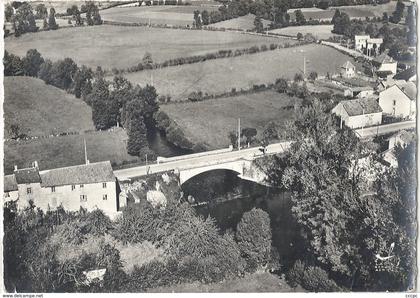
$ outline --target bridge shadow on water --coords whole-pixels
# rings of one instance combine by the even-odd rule
[[[293,264],[295,260],[301,258],[304,252],[299,228],[292,215],[290,194],[269,188],[250,181],[246,181],[239,178],[235,172],[227,170],[214,170],[196,176],[185,182],[182,187],[185,194],[193,196],[196,202],[201,204],[196,207],[197,212],[205,217],[210,216],[215,219],[218,226],[222,232],[231,231],[236,231],[236,227],[245,212],[250,211],[253,207],[262,209],[269,214],[271,223],[273,242],[273,246],[277,248],[280,256],[280,263],[283,268],[287,268]]]

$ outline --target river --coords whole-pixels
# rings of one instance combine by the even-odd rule
[[[149,146],[156,154],[157,156],[168,157],[183,155],[193,153],[193,151],[191,150],[180,148],[169,142],[166,139],[165,133],[158,130],[159,129],[151,128],[153,129],[148,128],[147,135]]]
[[[210,216],[215,219],[217,225],[222,232],[230,231],[235,231],[236,227],[244,213],[254,208],[258,208],[262,209],[268,213],[270,217],[273,242],[273,246],[277,248],[280,256],[280,264],[288,267],[304,253],[299,248],[304,246],[299,244],[302,241],[297,224],[294,219],[291,210],[291,201],[290,194],[262,186],[255,183],[238,178],[236,173],[226,170],[218,170],[201,174],[189,180],[181,186],[186,195],[191,195],[195,198],[197,202],[209,202],[208,204],[195,207],[197,212],[205,217]],[[220,202],[215,203],[215,198],[223,198],[231,197],[228,201]]]

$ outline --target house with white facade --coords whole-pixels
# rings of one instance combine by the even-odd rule
[[[53,210],[60,206],[69,211],[78,211],[82,207],[89,211],[100,209],[112,219],[126,202],[120,202],[117,193],[117,181],[112,169],[110,162],[105,162],[91,163],[80,165],[41,171],[40,172],[36,163],[32,168],[20,169],[15,168],[14,174],[5,176],[4,181],[5,201],[15,200],[19,209],[22,209],[28,206],[30,201],[37,207],[44,211]]]
[[[362,99],[344,100],[337,104],[337,106],[332,109],[332,113],[333,113],[340,117],[342,122],[349,127],[353,129],[355,128],[370,127],[368,126],[380,125],[382,121],[382,110],[376,100],[371,98],[364,98]]]
[[[341,76],[347,78],[351,78],[355,76],[356,74],[356,68],[350,61],[346,61],[341,67],[340,72]]]
[[[416,95],[417,91],[414,83],[410,82],[401,84],[402,83],[395,84],[379,93],[379,104],[382,109],[384,114],[389,116],[407,119],[415,119],[416,115]]]
[[[397,72],[397,62],[393,58],[388,55],[387,51],[384,51],[383,53],[372,60],[373,65],[376,67],[376,72],[379,76],[384,77],[388,75],[395,75]]]
[[[375,56],[379,54],[379,49],[383,42],[383,38],[372,38],[368,35],[355,35],[354,40],[355,45],[355,49],[361,52],[365,52],[369,56]]]

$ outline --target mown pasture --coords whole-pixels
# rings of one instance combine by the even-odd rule
[[[293,26],[287,27],[271,30],[268,32],[279,34],[296,37],[298,33],[302,33],[304,35],[309,33],[315,36],[316,38],[321,39],[328,39],[328,38],[336,35],[331,32],[333,29],[333,25],[309,25],[305,26]]]
[[[4,77],[4,106],[5,134],[6,139],[10,138],[10,129],[11,125],[18,125],[21,132],[31,136],[44,136],[54,134],[73,132],[83,132],[89,130],[94,130],[91,108],[87,104],[64,91],[51,85],[47,85],[40,79],[29,77]]]
[[[230,141],[228,137],[228,132],[237,130],[238,118],[241,118],[241,127],[255,127],[260,135],[265,127],[270,121],[275,121],[280,127],[284,126],[286,121],[293,119],[294,115],[293,110],[294,105],[301,102],[300,98],[292,97],[272,91],[266,91],[257,93],[217,99],[207,100],[199,102],[170,104],[161,106],[161,110],[167,114],[181,129],[188,140],[195,144],[202,144],[208,149],[214,149],[225,148],[230,145]]]
[[[338,73],[341,66],[348,60],[355,64],[354,59],[329,47],[316,44],[311,44],[297,47],[286,48],[249,55],[207,61],[193,64],[125,74],[130,81],[142,85],[153,83],[159,95],[170,95],[173,100],[180,101],[187,100],[189,94],[194,91],[211,94],[219,94],[231,91],[233,87],[237,90],[253,88],[254,85],[274,83],[276,79],[281,77],[292,79],[296,73],[303,73],[303,57],[306,56],[306,70],[307,74],[314,71],[321,75]]]
[[[219,22],[212,24],[209,25],[209,27],[220,28],[242,30],[254,30],[255,28],[254,22],[255,18],[255,15],[251,14]],[[265,29],[271,22],[266,20],[262,19],[262,22]]]
[[[201,10],[205,9],[210,12],[219,9],[215,6],[183,5],[176,6],[164,5],[160,5],[158,6],[123,7],[116,7],[105,10],[100,13],[104,21],[110,21],[128,23],[146,23],[177,26],[191,26],[193,23],[193,12],[196,10]]]
[[[18,38],[12,36],[5,38],[5,50],[23,57],[29,49],[35,48],[45,57],[54,61],[68,57],[74,59],[79,66],[83,64],[95,68],[100,65],[103,69],[119,68],[118,69],[126,68],[139,64],[146,52],[151,52],[154,62],[161,62],[174,58],[199,55],[224,49],[248,48],[257,45],[276,43],[291,42],[287,40],[283,40],[273,37],[242,34],[231,32],[223,32],[199,30],[166,29],[143,27],[131,27],[103,25],[99,26],[66,28],[58,30],[24,34]]]

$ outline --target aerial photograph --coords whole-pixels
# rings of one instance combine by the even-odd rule
[[[3,162],[2,255],[3,297],[25,293],[47,294],[52,293],[341,293],[393,292],[416,298],[417,286],[417,29],[418,6],[416,0],[247,0],[3,1],[3,77],[2,112]]]

